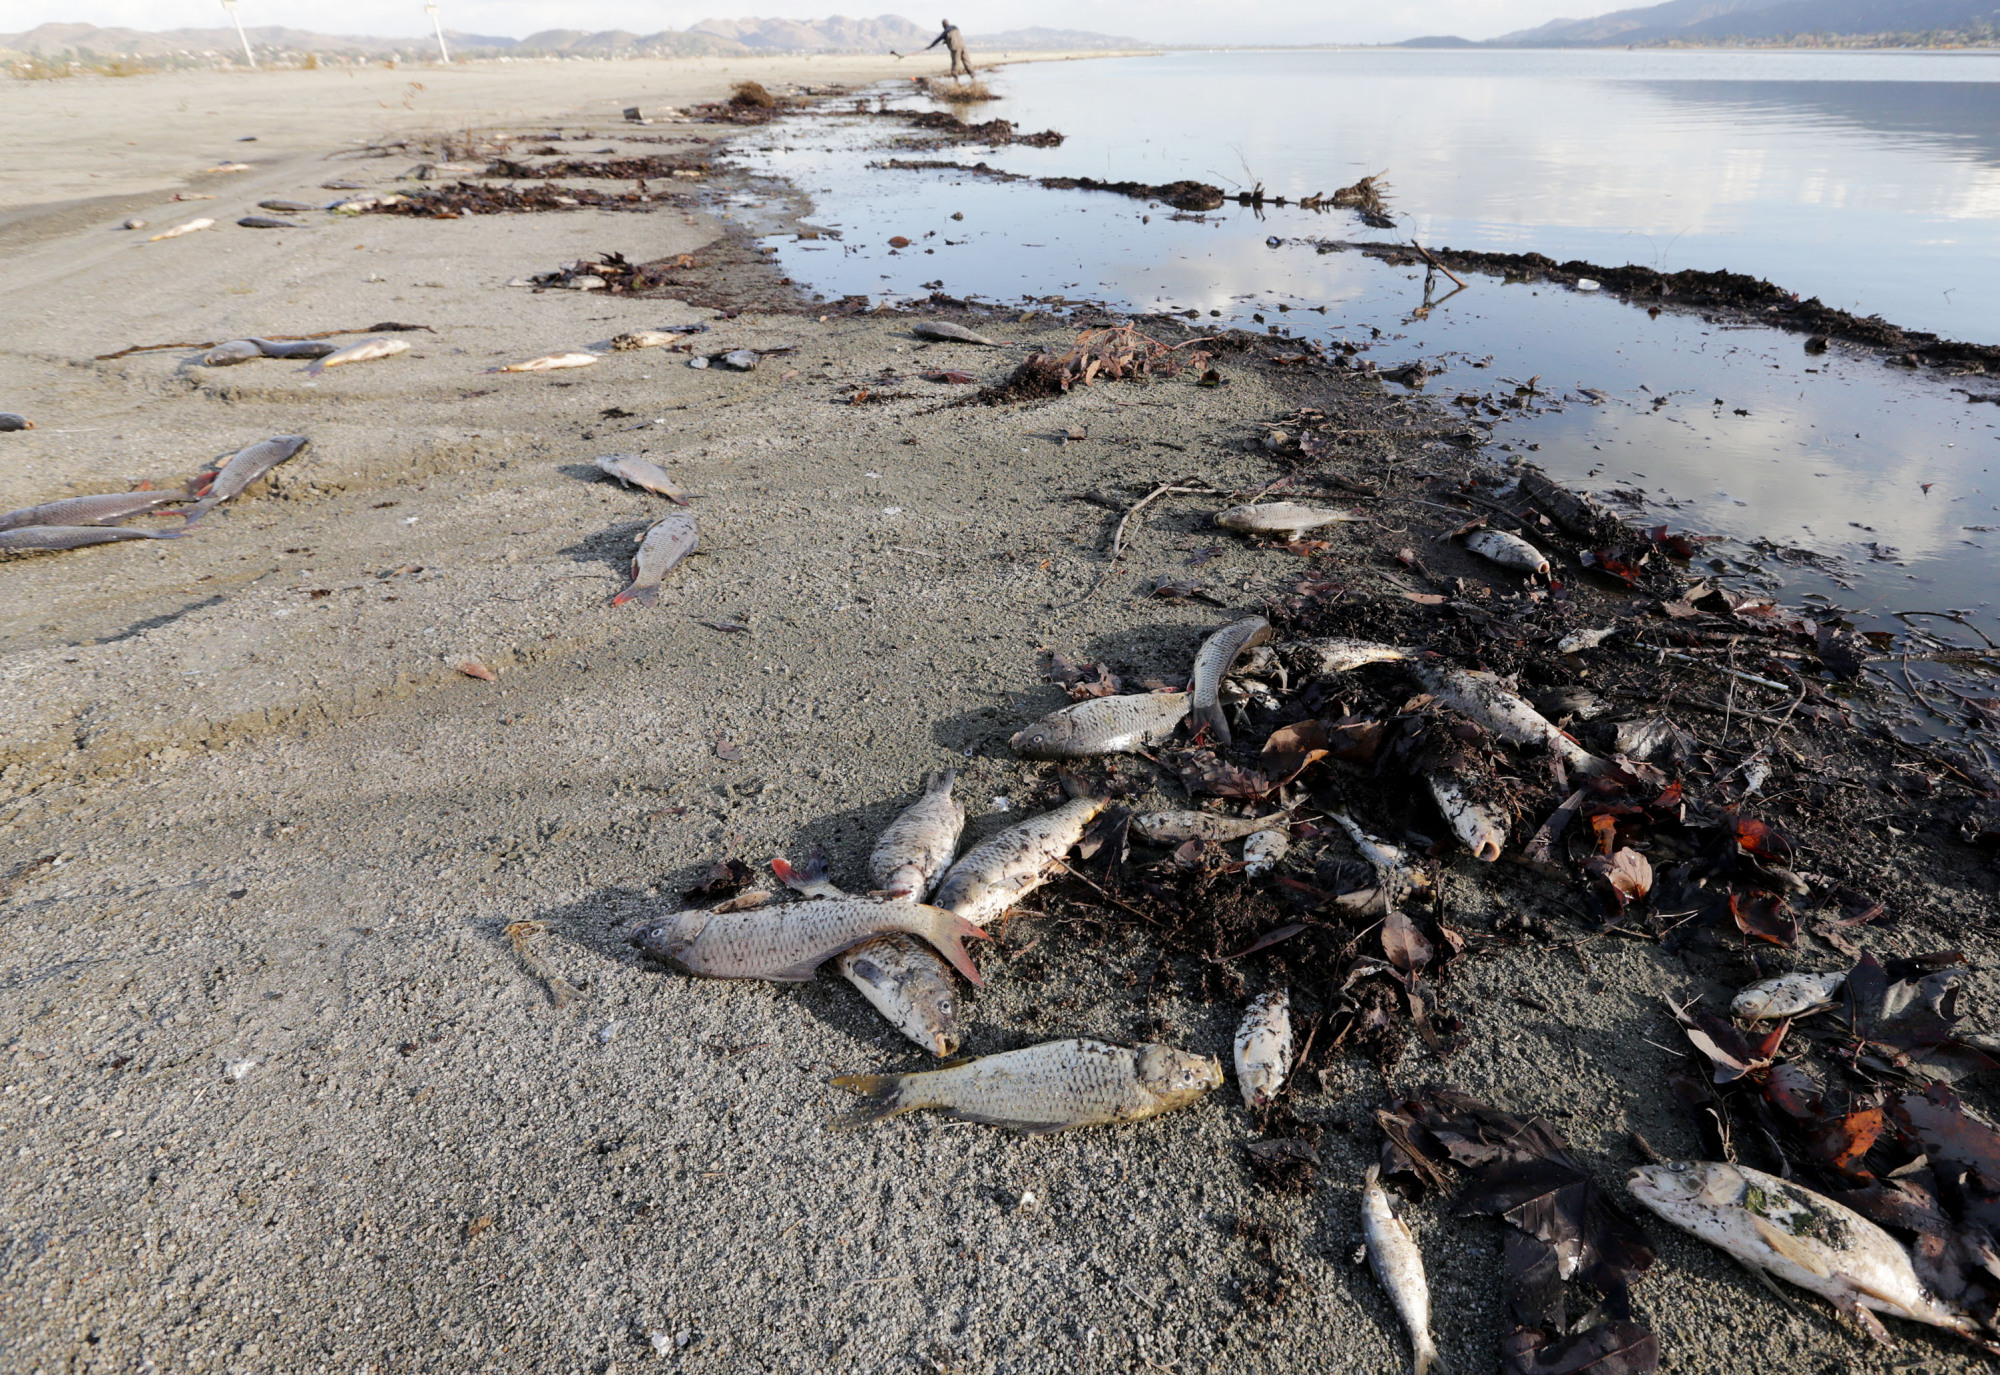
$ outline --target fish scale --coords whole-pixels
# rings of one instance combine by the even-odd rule
[[[679,963],[692,972],[720,978],[749,978],[794,982],[809,980],[822,962],[875,936],[896,932],[920,936],[939,950],[972,984],[982,983],[963,947],[962,939],[985,934],[948,911],[915,903],[853,897],[820,899],[730,912],[689,910],[646,922],[632,933],[631,943],[646,953]]]
[[[1232,736],[1218,702],[1222,681],[1244,650],[1268,642],[1271,636],[1271,625],[1263,616],[1251,616],[1236,621],[1207,637],[1200,647],[1194,660],[1189,689],[1189,715],[1199,724],[1207,726],[1218,743],[1225,745],[1232,743]]]
[[[1168,738],[1188,712],[1190,699],[1187,693],[1144,693],[1088,699],[1053,712],[1015,734],[1009,742],[1018,753],[1031,758],[1075,758],[1134,751]]]

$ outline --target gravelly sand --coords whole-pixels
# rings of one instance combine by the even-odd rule
[[[793,66],[629,64],[362,74],[377,106],[412,79],[439,108],[314,107],[316,77],[162,78],[0,93],[45,102],[29,140],[55,165],[105,158],[105,122],[145,128],[151,161],[117,185],[127,203],[17,217],[0,275],[0,408],[29,412],[39,429],[0,437],[0,508],[188,473],[269,433],[309,433],[309,453],[172,545],[114,546],[0,564],[0,875],[0,1034],[5,1040],[1,1344],[18,1370],[1150,1370],[1394,1370],[1407,1352],[1385,1298],[1354,1259],[1356,1184],[1385,1085],[1362,1060],[1300,1110],[1330,1121],[1323,1186],[1306,1196],[1259,1193],[1239,1152],[1252,1130],[1230,1086],[1193,1109],[1135,1127],[1029,1140],[916,1115],[861,1134],[830,1134],[835,1075],[922,1059],[836,978],[794,988],[695,981],[642,965],[622,941],[634,919],[726,853],[755,861],[825,843],[838,881],[858,887],[871,838],[934,766],[958,766],[973,840],[1054,791],[1049,770],[1012,760],[1003,737],[1062,699],[1038,677],[1049,647],[1176,673],[1224,612],[1134,600],[1139,575],[1220,542],[1208,582],[1247,609],[1297,576],[1297,561],[1217,536],[1199,499],[1165,503],[1134,530],[1130,575],[1067,607],[1100,572],[1106,513],[1070,497],[1195,472],[1228,488],[1267,482],[1258,421],[1296,405],[1309,384],[1247,368],[1227,387],[1096,388],[1026,409],[933,410],[962,392],[908,376],[939,364],[1001,378],[1020,354],[917,342],[895,318],[752,315],[717,323],[702,347],[797,348],[751,375],[696,371],[656,350],[544,376],[485,376],[484,367],[714,312],[503,285],[601,247],[647,257],[699,250],[717,231],[699,212],[354,220],[271,234],[226,227],[260,198],[309,194],[342,138],[466,121],[582,124],[628,103],[686,103],[742,75],[828,82],[910,70],[828,59]],[[1706,967],[1607,941],[1587,954],[1531,947],[1470,967],[1454,992],[1474,1042],[1446,1067],[1413,1049],[1398,1082],[1446,1078],[1509,1109],[1547,1112],[1613,1183],[1635,1127],[1668,1153],[1694,1146],[1659,1086],[1674,1036],[1662,998],[1716,990]],[[1898,1352],[1869,1351],[1809,1299],[1783,1309],[1725,1259],[1660,1231],[1662,1263],[1636,1292],[1676,1371],[1976,1369],[1964,1349],[1903,1325]],[[987,965],[966,1048],[975,1054],[1069,1033],[1130,1037],[1147,949],[1087,947],[1053,924],[1022,921]],[[182,352],[88,361],[128,342],[348,327],[387,318],[429,324],[409,354],[308,379],[281,361],[200,370]],[[1418,1208],[1444,1351],[1460,1372],[1494,1368],[1500,1322],[1495,1229]],[[600,480],[592,456],[647,451],[698,496],[704,552],[672,574],[657,609],[607,608],[635,536],[665,503]],[[248,118],[221,90],[256,89],[258,163],[211,202],[162,206],[167,144],[201,167]],[[214,208],[225,230],[147,246],[107,227],[143,204],[156,224]],[[1226,1055],[1235,1008],[1168,1005],[1181,1045]],[[1238,1240],[1238,1221],[1269,1225],[1292,1292],[1275,1310],[1245,1297],[1274,1273]],[[502,931],[536,919],[533,948],[584,995],[559,1010]],[[838,390],[890,368],[912,400],[853,408]],[[146,117],[181,90],[224,111],[191,129]],[[1459,872],[1451,899],[1470,925],[1498,916],[1496,900]],[[1049,343],[1069,328],[1030,320],[1007,337]],[[1933,945],[1915,922],[1890,936],[1897,949]],[[498,670],[495,684],[455,672],[466,655]]]

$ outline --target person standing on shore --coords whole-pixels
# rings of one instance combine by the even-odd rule
[[[970,77],[974,74],[961,31],[947,18],[942,21],[942,32],[926,47],[925,52],[941,43],[946,44],[951,60],[950,74],[956,79],[962,74]]]

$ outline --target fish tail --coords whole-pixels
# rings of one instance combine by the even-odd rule
[[[649,607],[656,603],[659,590],[658,586],[642,586],[635,581],[615,595],[611,601],[611,605],[621,605],[628,601],[636,601],[639,605]]]
[[[984,987],[984,982],[963,944],[965,939],[991,939],[990,933],[948,909],[936,908],[929,929],[921,934],[975,987]]]
[[[1413,1340],[1413,1375],[1424,1375],[1435,1370],[1440,1375],[1449,1375],[1449,1368],[1432,1340],[1427,1335]]]
[[[183,532],[219,503],[217,498],[205,497],[189,506],[170,513],[183,516],[185,521]]]
[[[834,1125],[837,1129],[851,1130],[914,1110],[920,1104],[904,1100],[903,1088],[906,1075],[859,1074],[838,1076],[831,1080],[832,1084],[860,1095],[862,1101],[850,1111],[836,1118]]]
[[[931,772],[927,777],[924,790],[926,794],[949,793],[955,784],[956,774],[955,769],[942,769]]]
[[[1206,728],[1217,743],[1224,746],[1232,744],[1232,736],[1219,702],[1190,706],[1188,718],[1198,728]]]

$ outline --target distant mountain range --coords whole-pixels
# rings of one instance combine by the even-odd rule
[[[1669,0],[1661,4],[1617,11],[1582,20],[1562,19],[1479,43],[1454,37],[1430,37],[1410,40],[1403,47],[1527,47],[1770,44],[1787,40],[1884,38],[1902,41],[1932,37],[1942,40],[2000,42],[2000,5],[1993,0]]]
[[[647,35],[624,31],[547,30],[519,38],[445,31],[454,57],[537,57],[744,56],[782,52],[905,52],[924,47],[939,31],[893,15],[858,20],[837,16],[822,20],[718,19]],[[131,58],[147,61],[190,62],[241,51],[234,28],[181,29],[157,32],[74,23],[47,23],[20,34],[0,34],[0,52],[83,59]],[[431,37],[382,38],[328,35],[276,26],[246,28],[253,49],[274,58],[423,56],[435,50]],[[966,35],[973,50],[1117,50],[1147,47],[1138,40],[1075,30],[1029,28],[982,35]]]

